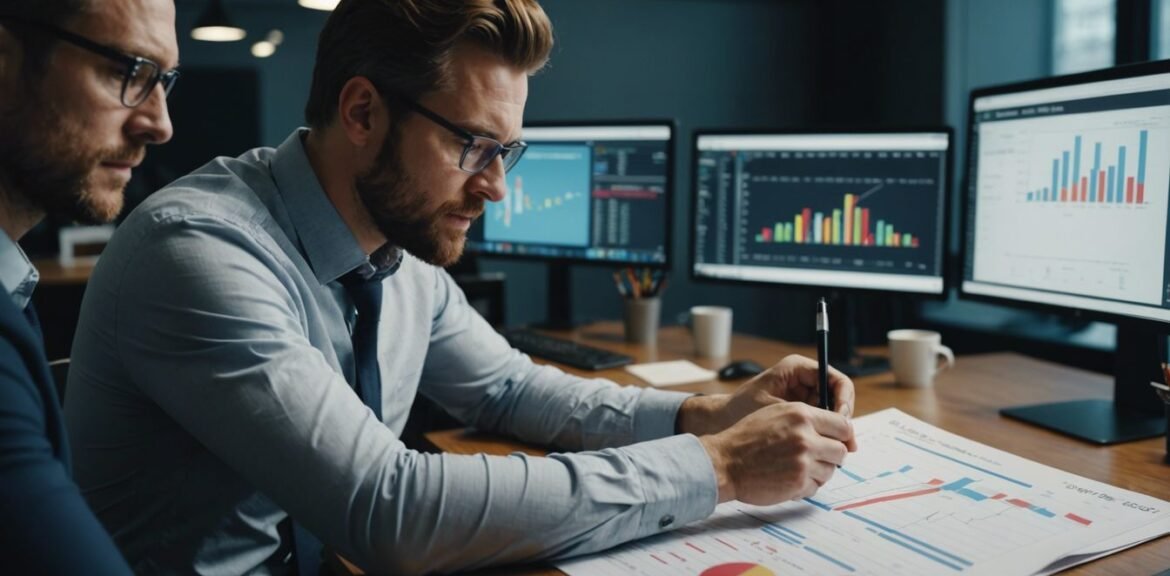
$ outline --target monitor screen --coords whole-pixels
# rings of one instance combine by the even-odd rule
[[[657,266],[668,264],[670,199],[672,172],[673,125],[667,121],[632,124],[594,124],[525,126],[522,139],[529,144],[525,154],[506,176],[507,194],[503,201],[489,205],[485,213],[468,232],[467,251],[474,254]]]
[[[775,133],[771,134],[699,133],[695,141],[694,229],[693,274],[699,278],[935,294],[945,290],[943,257],[950,132],[941,130],[914,132]]]
[[[1080,75],[974,92],[971,102],[965,228],[965,256],[961,289],[964,294],[1151,320],[1170,321],[1170,261],[1167,248],[1168,191],[1170,187],[1170,67],[1163,64],[1152,67],[1120,68],[1101,74]]]

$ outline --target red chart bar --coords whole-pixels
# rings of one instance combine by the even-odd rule
[[[1068,189],[1063,187],[1062,186],[1060,193],[1060,201],[1063,202],[1067,202],[1068,200]]]
[[[1136,201],[1139,205],[1144,203],[1144,183],[1137,184],[1137,190]]]
[[[1132,204],[1134,201],[1134,178],[1131,176],[1126,179],[1126,203]]]
[[[901,494],[894,494],[870,499],[834,508],[833,511],[842,511],[874,504],[921,496],[940,492],[941,488],[929,488],[925,489]]]
[[[761,233],[764,242],[772,242],[772,229],[767,227],[761,229]]]
[[[1074,177],[1071,190],[1071,201],[1075,203],[1078,199],[1078,186],[1077,182]]]
[[[1019,507],[1024,508],[1031,508],[1031,505],[1027,502],[1021,499],[1014,498],[1005,501]]]
[[[866,240],[865,245],[873,245],[872,236],[870,229],[870,213],[869,208],[862,208],[862,237]]]
[[[812,227],[812,213],[811,208],[804,208],[802,211],[803,238],[803,242],[807,244],[813,243],[813,237],[811,233]]]
[[[1081,202],[1087,202],[1087,177],[1081,177],[1080,188],[1080,198]]]
[[[1098,201],[1102,201],[1105,197],[1106,190],[1105,177],[1105,171],[1103,170],[1099,172],[1097,189],[1098,193]]]
[[[1084,525],[1086,526],[1091,525],[1092,521],[1072,513],[1069,513],[1064,516],[1069,519]]]

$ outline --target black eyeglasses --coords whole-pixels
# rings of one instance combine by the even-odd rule
[[[412,100],[401,97],[396,97],[407,107],[464,139],[465,145],[460,159],[459,168],[463,171],[474,174],[485,170],[498,155],[501,159],[506,173],[520,160],[529,145],[521,141],[510,145],[506,145],[492,138],[476,135],[456,125],[434,112]]]
[[[48,24],[37,22],[26,22],[62,40],[125,66],[121,96],[121,103],[128,108],[134,108],[140,105],[149,97],[155,86],[161,83],[164,91],[164,95],[169,95],[181,73],[176,69],[163,71],[159,64],[147,58],[128,55],[116,49],[100,44],[82,36]]]

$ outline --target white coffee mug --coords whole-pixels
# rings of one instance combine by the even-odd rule
[[[701,357],[721,358],[729,356],[732,331],[732,308],[717,306],[695,306],[690,309],[691,319],[691,327],[695,345],[696,354]]]
[[[910,387],[929,387],[937,373],[954,366],[954,355],[950,348],[941,344],[941,334],[933,331],[909,329],[891,330],[887,335],[889,343],[890,363],[898,385]],[[937,356],[943,356],[944,362],[939,362]]]

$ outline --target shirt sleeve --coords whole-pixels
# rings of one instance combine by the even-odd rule
[[[307,325],[300,310],[314,301],[296,293],[306,288],[276,250],[252,239],[257,236],[211,219],[189,218],[159,226],[137,244],[132,261],[121,263],[134,277],[118,283],[116,344],[122,363],[139,387],[200,442],[334,549],[371,571],[404,574],[447,572],[491,564],[587,553],[709,516],[716,499],[714,472],[699,441],[693,436],[678,436],[622,448],[544,458],[424,454],[410,451],[367,409],[306,336]]]
[[[46,410],[56,410],[56,406],[46,406],[23,359],[0,326],[0,560],[6,571],[24,574],[132,574],[110,537],[88,507],[65,467],[56,457],[46,434],[47,427]]]
[[[614,447],[674,435],[678,408],[690,394],[630,386],[622,387],[603,379],[584,379],[564,372],[552,366],[536,365],[525,355],[514,349],[469,305],[463,292],[444,270],[435,267],[436,301],[432,338],[420,390],[462,421],[477,428],[509,435],[529,442],[574,450]]]

